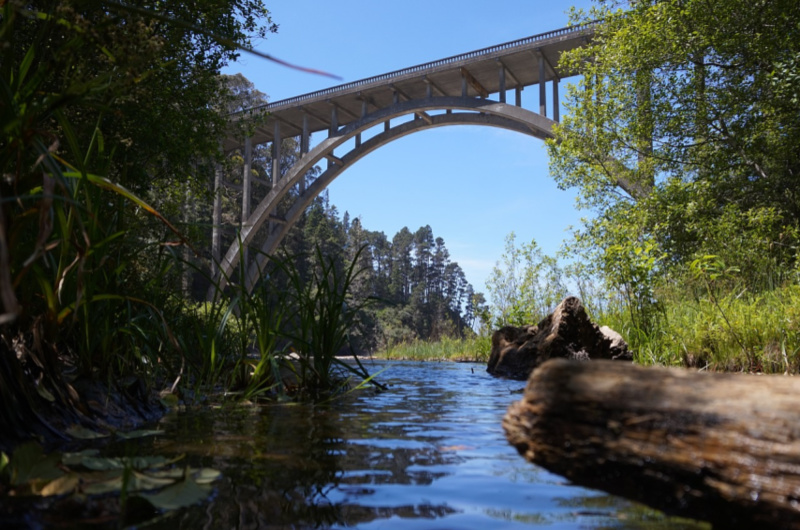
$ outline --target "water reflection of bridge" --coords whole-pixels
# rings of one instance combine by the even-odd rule
[[[213,272],[222,287],[237,267],[242,246],[250,246],[259,230],[267,230],[266,237],[256,258],[247,267],[244,281],[250,290],[258,279],[267,259],[313,199],[348,167],[371,152],[399,138],[422,130],[450,125],[483,125],[503,128],[543,139],[552,137],[552,125],[559,120],[559,81],[575,74],[561,69],[558,64],[562,52],[582,46],[594,33],[591,25],[561,29],[271,103],[258,109],[269,113],[266,121],[247,138],[228,137],[223,144],[223,150],[242,149],[244,159],[242,225],[239,237],[222,258],[220,245],[222,169],[218,167],[215,179],[214,232],[212,246]],[[272,144],[271,190],[251,212],[251,181],[252,145]],[[299,137],[301,157],[281,176],[281,139]],[[287,211],[278,215],[276,205],[296,186],[296,198]],[[306,184],[306,173],[325,159],[328,167],[313,182]],[[527,106],[523,106],[523,88],[538,84],[538,89]],[[327,137],[310,149],[310,134],[327,130]],[[548,83],[553,94],[548,102]]]

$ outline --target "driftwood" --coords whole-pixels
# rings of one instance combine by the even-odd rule
[[[605,326],[601,328],[590,320],[585,309],[577,297],[567,297],[556,307],[552,313],[535,325],[519,327],[507,326],[495,331],[492,336],[490,356],[487,365],[487,372],[493,375],[520,380],[526,380],[535,368],[551,358],[563,358],[576,360],[609,359],[631,361],[632,357],[623,338],[616,332]]]
[[[502,423],[509,441],[528,460],[578,484],[632,499],[669,513],[712,522],[718,528],[763,528],[800,529],[800,378],[738,374],[711,374],[679,369],[644,367],[609,361],[582,362],[551,359],[531,374],[522,400],[511,405]]]

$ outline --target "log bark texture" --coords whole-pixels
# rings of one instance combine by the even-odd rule
[[[709,521],[719,528],[765,528],[800,529],[800,377],[699,373],[691,370],[640,366],[610,361],[577,362],[558,359],[546,362],[531,374],[522,400],[512,404],[502,422],[508,439],[527,460],[569,479],[574,483],[635,500],[672,514]]]

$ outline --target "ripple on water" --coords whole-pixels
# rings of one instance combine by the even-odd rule
[[[168,432],[156,445],[161,453],[187,453],[187,460],[221,470],[225,476],[209,504],[190,509],[162,528],[258,528],[355,527],[368,529],[441,528],[645,528],[658,529],[701,528],[690,523],[666,519],[660,514],[612,496],[569,485],[565,480],[525,462],[506,441],[500,423],[508,405],[520,395],[521,384],[489,377],[482,366],[452,363],[375,362],[368,368],[373,372],[386,367],[379,379],[392,387],[381,394],[366,392],[322,405],[309,404],[181,413],[165,419],[162,426]]]

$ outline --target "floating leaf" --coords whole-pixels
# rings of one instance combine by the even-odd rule
[[[106,470],[123,469],[127,467],[139,470],[151,468],[157,468],[165,466],[172,462],[160,455],[158,456],[148,456],[128,458],[120,457],[106,457],[86,456],[82,458],[80,464],[86,468],[99,471]]]
[[[110,478],[93,482],[89,482],[83,485],[82,488],[83,493],[90,495],[96,495],[109,493],[120,492],[123,484],[122,470],[115,470]]]
[[[46,484],[39,492],[41,496],[64,495],[73,492],[77,487],[80,482],[81,478],[77,473],[69,473]]]
[[[4,452],[0,452],[0,473],[2,473],[4,469],[5,469],[9,462],[9,458],[8,457]]]
[[[99,450],[95,449],[88,449],[83,451],[75,453],[65,453],[62,457],[62,463],[69,467],[82,465],[82,461],[84,457],[95,457],[99,454]]]
[[[198,485],[194,480],[184,480],[166,488],[159,492],[154,494],[140,494],[140,496],[146,499],[157,508],[164,510],[172,510],[189,506],[202,502],[208,497],[211,491],[208,487]]]
[[[116,432],[117,436],[125,440],[130,439],[140,438],[150,436],[162,435],[166,432],[162,430],[135,430],[127,433],[121,432]]]
[[[193,479],[199,484],[209,484],[217,479],[221,476],[221,472],[217,470],[210,468],[201,468],[192,474]]]
[[[74,438],[90,440],[88,439],[95,439],[108,437],[108,435],[96,432],[79,425],[74,425],[66,429],[66,433]]]
[[[42,448],[38,443],[31,442],[21,446],[14,451],[9,463],[12,475],[11,480],[11,485],[20,485],[35,481],[44,480],[44,481],[56,479],[65,473],[58,466],[62,456],[56,452],[50,455],[44,455]]]
[[[156,471],[149,471],[148,474],[154,477],[165,478],[176,480],[182,480],[185,475],[185,470],[180,468],[173,468],[169,469],[164,469]]]
[[[134,491],[153,490],[174,484],[178,478],[182,478],[182,474],[177,477],[161,477],[154,474],[142,473],[134,471],[128,486],[128,491]]]

